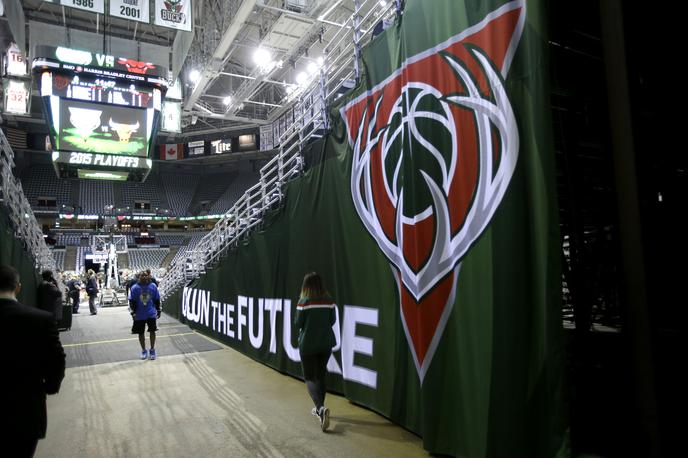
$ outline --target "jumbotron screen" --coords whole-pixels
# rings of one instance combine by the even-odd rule
[[[147,157],[149,144],[151,138],[154,115],[154,109],[147,109],[80,101],[50,96],[50,109],[54,134],[54,146],[56,150],[111,154],[142,157]]]

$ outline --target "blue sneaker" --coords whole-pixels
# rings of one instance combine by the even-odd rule
[[[148,352],[147,350],[143,350],[141,353],[140,358],[142,360],[146,360],[148,357]]]
[[[150,349],[149,356],[150,354],[149,359],[151,360],[155,360],[156,358],[156,350],[154,349]]]

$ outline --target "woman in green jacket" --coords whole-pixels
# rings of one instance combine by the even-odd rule
[[[335,303],[329,295],[323,284],[322,278],[315,271],[305,275],[295,317],[295,324],[299,330],[298,344],[304,377],[308,392],[316,407],[310,412],[319,418],[322,431],[326,431],[329,425],[329,410],[324,405],[326,390],[326,367],[333,348],[336,344],[335,337],[332,327],[335,322]]]

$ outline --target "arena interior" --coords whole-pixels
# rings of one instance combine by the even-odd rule
[[[180,456],[349,457],[445,456],[468,457],[666,457],[680,454],[679,406],[685,380],[677,366],[685,332],[685,299],[681,291],[686,251],[680,219],[688,189],[686,154],[670,139],[681,134],[669,102],[676,84],[666,74],[671,44],[651,45],[679,20],[621,0],[562,4],[543,0],[483,1],[427,0],[0,0],[0,49],[2,53],[0,263],[14,266],[21,275],[20,303],[34,305],[41,272],[51,269],[62,292],[75,282],[85,285],[92,270],[98,280],[97,314],[88,312],[86,291],[79,292],[79,314],[67,298],[58,325],[68,368],[60,393],[48,397],[48,431],[35,452],[40,457]],[[311,270],[320,273],[336,304],[335,343],[327,360],[327,403],[332,411],[329,429],[310,414],[295,316],[303,310],[302,279]],[[137,338],[130,333],[128,282],[149,269],[161,295],[157,361],[139,361]]]

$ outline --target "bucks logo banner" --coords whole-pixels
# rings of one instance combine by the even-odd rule
[[[403,17],[363,49],[363,81],[331,109],[332,133],[304,151],[311,169],[288,186],[284,208],[271,215],[262,230],[232,252],[216,267],[174,297],[182,320],[277,370],[301,377],[294,316],[302,275],[313,270],[320,272],[337,303],[336,344],[328,365],[328,388],[374,410],[422,436],[427,451],[455,456],[548,457],[566,453],[566,416],[562,408],[562,359],[559,255],[552,151],[547,98],[544,24],[539,3],[523,1],[458,2],[451,0],[408,0]]]

